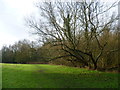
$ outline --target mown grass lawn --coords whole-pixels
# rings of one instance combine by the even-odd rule
[[[53,65],[37,64],[2,64],[2,87],[5,88],[118,88],[118,74],[116,73],[105,73],[97,71],[93,71],[85,69],[76,68],[64,66],[57,65]]]

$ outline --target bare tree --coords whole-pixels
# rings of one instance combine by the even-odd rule
[[[71,59],[69,60],[71,61],[78,61],[84,64],[85,66],[94,67],[94,69],[97,69],[97,64],[100,59],[99,59],[104,51],[104,50],[107,45],[107,41],[103,43],[101,42],[100,37],[103,32],[106,28],[107,26],[110,30],[111,28],[113,23],[117,20],[117,16],[111,14],[110,13],[108,17],[105,17],[106,14],[108,14],[109,10],[116,5],[116,2],[109,6],[110,7],[105,7],[104,4],[96,0],[94,2],[90,2],[86,1],[82,2],[43,2],[42,4],[38,3],[36,5],[37,7],[40,11],[40,19],[38,16],[37,19],[29,18],[26,21],[29,27],[34,29],[36,34],[40,35],[42,38],[42,40],[40,41],[48,40],[51,45],[55,46],[59,46],[61,47],[60,49],[67,53],[63,56],[55,57],[55,59],[59,58],[70,57],[75,57]],[[50,40],[48,39],[52,38],[52,40]]]

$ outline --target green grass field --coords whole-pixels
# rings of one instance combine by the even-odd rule
[[[53,65],[37,64],[2,64],[2,73],[3,77],[2,78],[2,82],[3,88],[117,88],[118,86],[118,74],[116,73],[105,73],[97,71],[93,71],[85,69],[76,68],[64,66],[57,65]]]

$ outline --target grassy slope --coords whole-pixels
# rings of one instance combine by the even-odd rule
[[[31,65],[33,64],[26,65],[28,64],[3,64],[2,70],[3,76],[3,88],[98,88],[96,87],[102,88],[106,87],[107,88],[117,88],[118,86],[118,75],[114,73],[103,73],[96,71],[92,71],[84,69],[75,68],[63,66],[51,65],[37,64]]]

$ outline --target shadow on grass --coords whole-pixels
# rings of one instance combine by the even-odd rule
[[[93,73],[95,74],[89,73],[81,73],[77,74],[75,73],[71,74],[66,72],[67,73],[57,73],[36,71],[28,71],[12,69],[10,68],[9,70],[8,68],[3,71],[3,88],[117,88],[118,86],[118,78],[117,74],[109,73]]]

